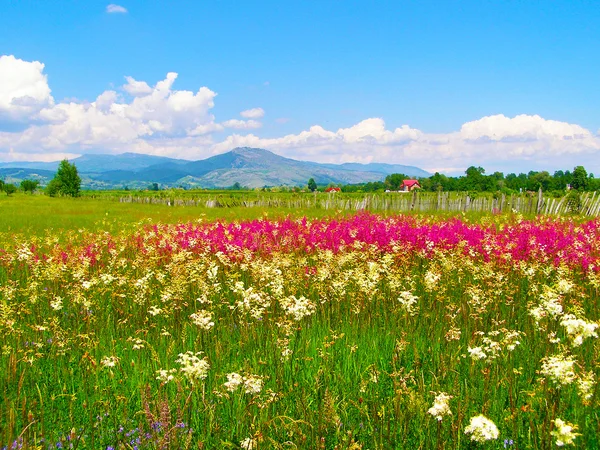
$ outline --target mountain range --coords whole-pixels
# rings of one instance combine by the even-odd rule
[[[82,187],[91,189],[146,188],[149,184],[156,183],[163,187],[206,188],[222,188],[229,187],[237,183],[241,186],[252,188],[267,186],[304,186],[311,177],[319,184],[354,184],[384,180],[388,174],[399,173],[414,177],[429,177],[429,173],[417,167],[393,164],[376,163],[366,164],[353,163],[335,164],[325,164],[291,159],[280,156],[263,149],[242,147],[203,160],[193,161],[133,153],[125,153],[117,155],[97,154],[84,155],[70,161],[75,164],[82,179]],[[17,183],[24,179],[37,179],[43,185],[53,178],[60,162],[11,162],[0,164],[0,178],[11,183]]]

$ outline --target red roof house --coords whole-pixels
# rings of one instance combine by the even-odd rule
[[[419,184],[418,180],[403,180],[403,181],[400,187],[400,191],[409,192],[417,188],[421,188],[420,184]]]
[[[324,191],[328,193],[331,192],[341,192],[341,188],[337,187],[329,187]]]

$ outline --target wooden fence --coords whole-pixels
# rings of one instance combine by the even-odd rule
[[[568,194],[559,198],[546,197],[540,192],[511,195],[472,194],[449,192],[430,193],[426,192],[397,193],[397,192],[356,195],[339,193],[320,193],[284,196],[263,195],[246,197],[242,194],[235,196],[227,196],[204,194],[198,197],[173,197],[127,196],[118,198],[121,203],[137,203],[214,208],[241,207],[276,208],[316,208],[342,210],[358,210],[412,212],[507,212],[511,211],[526,214],[564,215],[574,213],[586,216],[595,217],[600,215],[600,194],[588,192],[572,196]]]

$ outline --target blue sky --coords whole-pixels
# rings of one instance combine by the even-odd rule
[[[471,165],[481,165],[489,172],[570,169],[577,163],[600,173],[600,85],[600,5],[592,1],[390,1],[246,2],[234,1],[124,1],[113,4],[94,0],[45,2],[3,0],[0,7],[0,160],[50,159],[87,153],[115,153],[135,151],[197,160],[242,145],[260,146],[289,157],[331,162],[374,161],[412,164],[426,169],[456,173]],[[158,95],[156,85],[170,73],[177,74]],[[133,82],[146,82],[140,89],[131,88]]]

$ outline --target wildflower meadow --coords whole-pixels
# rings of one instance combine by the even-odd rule
[[[13,449],[403,449],[501,449],[600,448],[599,349],[600,221],[537,217],[528,219],[515,214],[447,218],[419,215],[379,215],[364,213],[335,217],[214,221],[198,220],[172,224],[141,222],[121,229],[0,235],[0,448]]]

